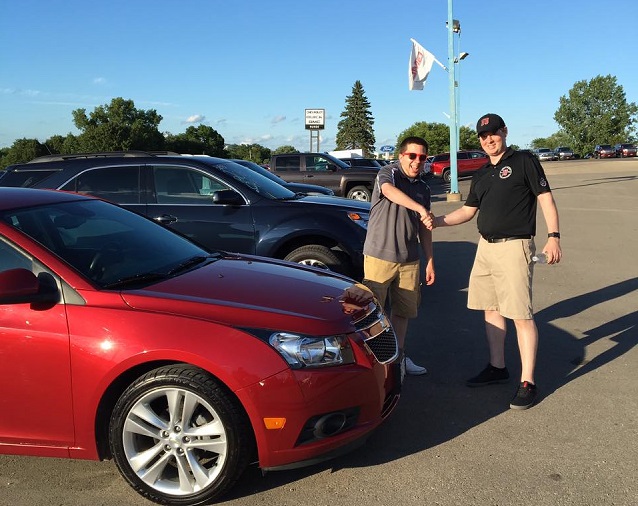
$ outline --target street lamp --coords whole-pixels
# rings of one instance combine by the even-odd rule
[[[448,0],[448,19],[446,23],[448,34],[448,62],[450,105],[450,174],[451,178],[450,183],[450,190],[447,196],[447,201],[461,201],[461,196],[458,190],[458,165],[457,161],[458,139],[457,89],[456,73],[457,59],[455,56],[454,41],[454,33],[460,34],[461,30],[460,21],[453,18],[453,0]]]
[[[456,72],[456,79],[455,83],[456,93],[456,127],[457,145],[459,149],[461,148],[460,141],[460,76],[460,65]],[[458,65],[460,61],[464,60],[470,54],[467,52],[461,52],[454,60],[455,65]],[[459,27],[459,46],[460,44],[460,25]]]

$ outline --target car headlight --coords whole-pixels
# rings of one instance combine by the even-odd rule
[[[269,339],[270,345],[279,352],[292,368],[333,366],[354,363],[354,356],[347,338],[343,335],[323,337],[316,337],[284,332],[274,332]]]
[[[368,225],[369,217],[369,213],[357,212],[348,212],[348,216],[353,222],[366,230]]]

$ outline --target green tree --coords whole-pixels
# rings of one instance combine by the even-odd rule
[[[635,125],[637,121],[638,108],[634,102],[628,103],[623,87],[617,84],[617,77],[609,75],[605,76],[598,75],[588,82],[584,80],[576,82],[567,95],[560,97],[558,110],[554,113],[554,118],[569,141],[564,144],[573,148],[575,152],[580,153],[590,151],[595,144],[604,143],[612,144],[625,141],[635,133]]]
[[[272,151],[271,155],[284,154],[297,153],[299,152],[294,146],[290,145],[282,145],[284,146],[279,146],[279,147]]]
[[[562,146],[569,146],[574,149],[571,145],[571,140],[567,134],[563,131],[559,131],[546,138],[538,138],[534,139],[531,143],[531,148],[549,148],[553,150],[557,147]]]
[[[36,139],[31,139],[23,138],[15,141],[2,158],[2,168],[4,169],[9,165],[28,162],[37,157],[49,154],[47,147]]]
[[[429,154],[434,155],[450,151],[450,133],[449,125],[442,123],[417,122],[404,131],[399,134],[397,141],[397,147],[407,136],[418,136],[424,138],[428,142],[429,148]],[[480,144],[475,130],[464,126],[460,126],[459,133],[460,140],[459,145],[459,149],[480,149]]]
[[[460,126],[459,137],[459,149],[466,150],[482,149],[478,137],[476,130],[465,126]]]
[[[264,163],[270,160],[271,150],[258,144],[232,144],[227,147],[228,157],[234,159],[240,159],[252,161],[259,164]]]
[[[45,144],[51,154],[66,154],[77,153],[81,151],[81,147],[79,138],[70,133],[66,136],[58,135],[54,135],[45,141]]]
[[[126,100],[119,97],[112,99],[110,104],[99,106],[88,116],[85,109],[77,109],[72,112],[74,124],[81,132],[78,138],[80,150],[89,152],[129,150],[164,150],[164,135],[157,129],[163,117],[153,109],[146,111],[136,109],[132,100]]]
[[[341,119],[338,124],[338,128],[336,138],[336,150],[357,149],[362,149],[365,157],[369,157],[374,150],[375,139],[373,127],[374,119],[370,111],[370,103],[365,95],[361,82],[357,80],[352,89],[352,94],[346,98],[346,105],[344,111],[340,114]]]
[[[165,144],[167,150],[185,154],[202,154],[219,157],[227,157],[224,138],[215,130],[211,127],[206,125],[198,125],[197,127],[193,126],[189,126],[184,133],[174,135],[166,133]]]

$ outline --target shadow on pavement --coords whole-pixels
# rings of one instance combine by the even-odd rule
[[[509,402],[515,391],[520,370],[520,362],[513,325],[509,321],[506,356],[511,378],[510,383],[482,388],[467,388],[464,381],[481,370],[488,362],[482,312],[466,310],[467,284],[477,244],[469,242],[435,242],[437,281],[434,285],[424,287],[420,315],[409,324],[406,352],[417,364],[425,365],[430,373],[426,376],[406,378],[401,401],[393,414],[369,439],[363,447],[340,458],[321,464],[297,470],[268,473],[260,480],[258,468],[250,468],[225,500],[234,499],[291,483],[327,470],[375,466],[406,457],[449,441],[509,409]],[[597,327],[583,331],[584,337],[573,336],[553,324],[556,320],[576,315],[592,307],[638,290],[638,278],[632,278],[607,287],[558,302],[536,313],[535,318],[539,330],[540,342],[538,357],[537,380],[541,389],[541,402],[562,386],[614,360],[631,350],[638,343],[638,310]],[[598,340],[610,337],[619,344],[589,360],[585,359],[587,346]]]

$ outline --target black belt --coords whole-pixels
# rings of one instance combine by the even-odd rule
[[[497,243],[510,241],[513,240],[530,239],[533,237],[530,235],[519,235],[521,236],[499,237],[489,237],[481,236],[489,243]]]

